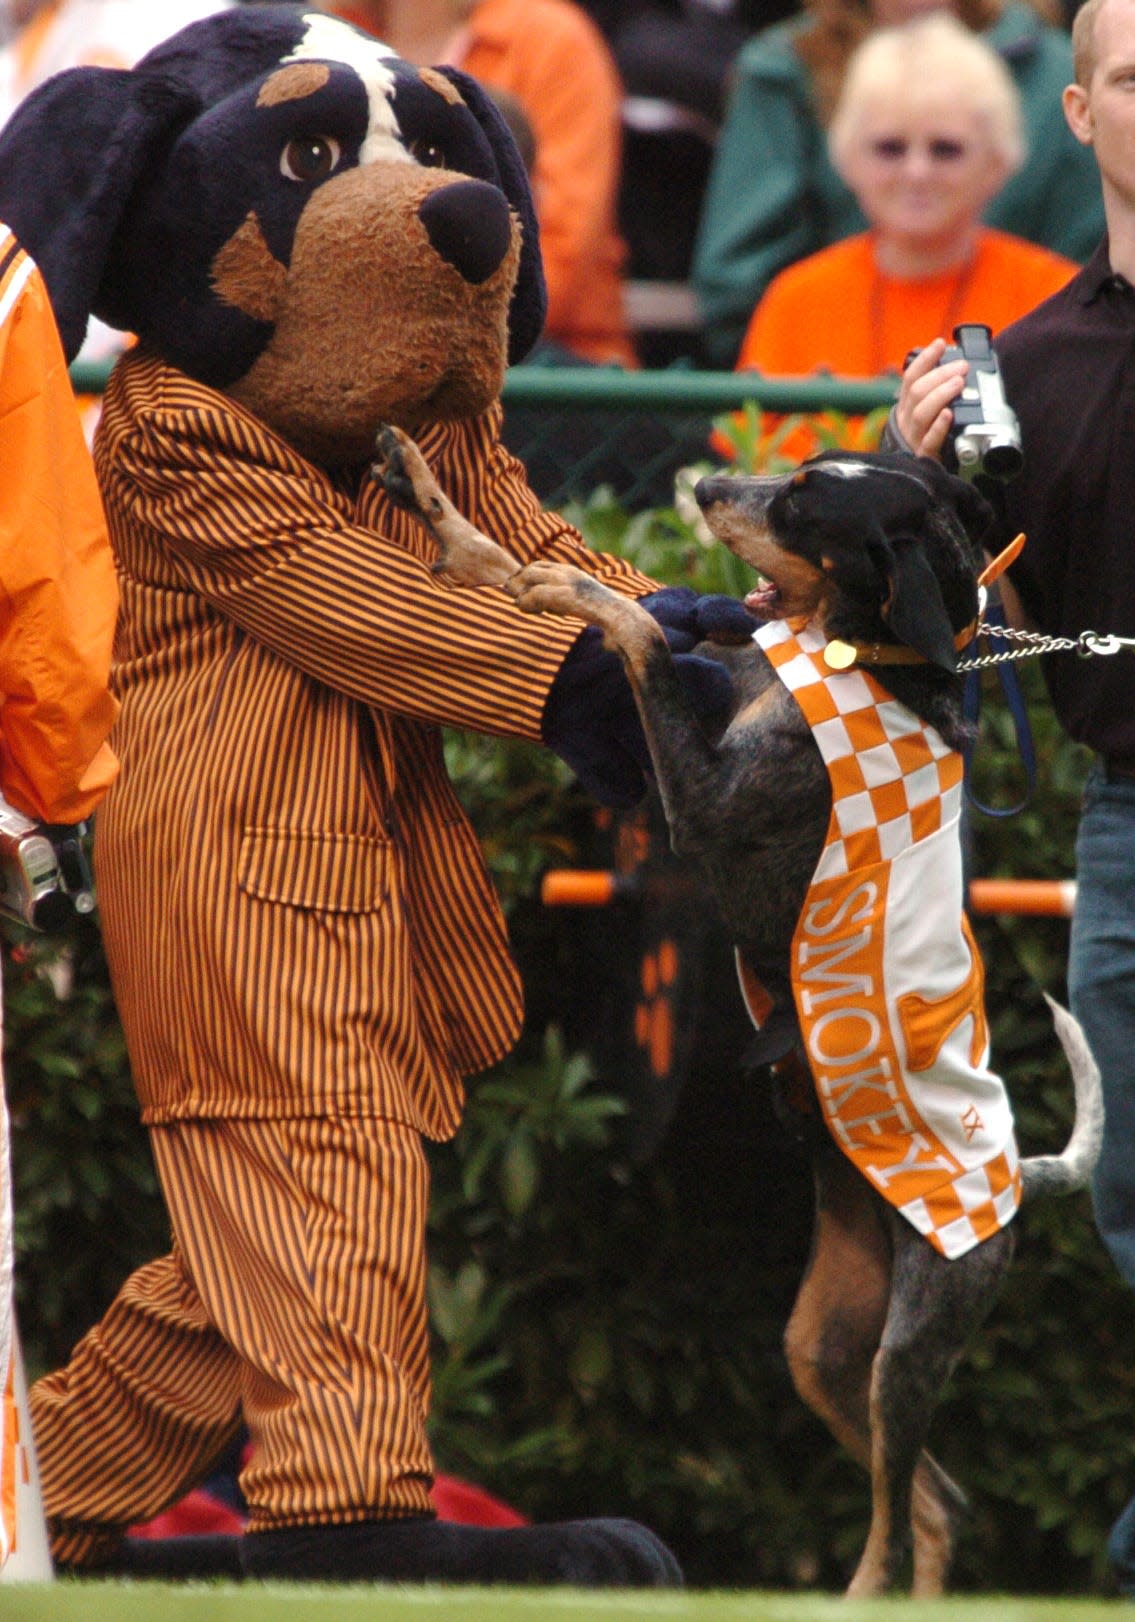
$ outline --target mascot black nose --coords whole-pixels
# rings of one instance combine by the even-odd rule
[[[508,202],[502,192],[486,182],[468,180],[441,187],[431,192],[419,207],[419,214],[434,250],[472,285],[480,285],[493,274],[506,256],[511,243],[511,220]]]

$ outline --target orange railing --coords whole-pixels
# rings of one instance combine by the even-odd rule
[[[1027,880],[990,878],[972,880],[969,886],[969,904],[973,913],[1070,917],[1074,905],[1076,885],[1072,880]],[[545,905],[561,907],[602,907],[610,904],[620,896],[633,894],[638,887],[636,877],[605,870],[556,869],[548,872],[543,879],[541,898]]]
[[[972,911],[981,914],[998,914],[1071,917],[1075,900],[1076,886],[1073,880],[990,879],[973,879],[969,886],[969,903]]]

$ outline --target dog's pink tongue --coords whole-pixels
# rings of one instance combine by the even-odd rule
[[[745,608],[758,617],[766,619],[775,615],[778,593],[777,588],[770,583],[762,583],[747,594],[744,600]]]

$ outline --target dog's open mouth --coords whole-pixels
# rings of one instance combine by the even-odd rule
[[[781,595],[780,588],[776,583],[765,576],[760,575],[756,586],[744,598],[745,607],[755,616],[762,619],[772,619],[780,616]]]

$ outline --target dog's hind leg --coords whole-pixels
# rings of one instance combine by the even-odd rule
[[[960,1524],[969,1508],[962,1490],[924,1448],[915,1473],[912,1501],[913,1545],[913,1571],[912,1594],[920,1598],[934,1598],[943,1594]]]
[[[798,1394],[863,1467],[870,1468],[869,1392],[872,1367],[885,1324],[890,1294],[891,1253],[889,1236],[863,1177],[832,1143],[820,1142],[815,1151],[816,1212],[811,1255],[785,1334],[785,1353]]]
[[[993,1300],[1013,1254],[1013,1230],[1001,1230],[962,1257],[948,1262],[900,1218],[895,1217],[890,1307],[872,1372],[870,1392],[872,1519],[866,1547],[848,1593],[857,1596],[882,1594],[896,1587],[909,1543],[912,1511],[921,1493],[914,1485],[925,1439],[944,1384]],[[924,1549],[917,1576],[919,1594],[940,1593],[950,1549]],[[923,1465],[919,1488],[941,1489]]]
[[[883,1337],[892,1295],[892,1220],[857,1170],[832,1143],[819,1142],[815,1159],[817,1206],[812,1254],[785,1336],[786,1357],[799,1395],[857,1462],[872,1472],[871,1391],[873,1368]],[[902,1514],[904,1546],[909,1518],[913,1523],[914,1593],[922,1597],[941,1593],[954,1545],[957,1524],[965,1508],[964,1494],[925,1450],[918,1459],[909,1506]],[[897,1574],[886,1578],[876,1552],[887,1541],[878,1534],[870,1558],[855,1575],[865,1593],[879,1592],[897,1582]],[[930,1249],[903,1223],[914,1244]]]

